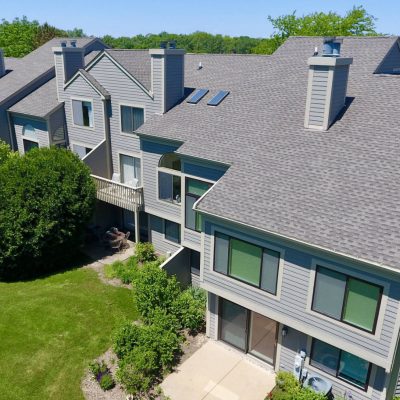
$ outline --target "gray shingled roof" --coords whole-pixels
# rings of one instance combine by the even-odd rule
[[[60,105],[57,98],[56,79],[53,78],[37,89],[9,108],[10,112],[18,113],[28,115],[44,118]],[[93,51],[85,56],[85,64],[88,64],[100,51]],[[89,75],[86,71],[82,70],[87,74]],[[95,79],[90,76],[93,80]]]
[[[104,51],[107,53],[120,64],[143,85],[146,89],[151,90],[151,58],[149,54],[148,50],[129,50],[109,49]]]
[[[54,56],[51,48],[58,45],[63,38],[57,38],[49,41],[37,49],[27,55],[21,59],[21,62],[15,62],[13,66],[13,71],[7,74],[0,79],[0,103],[6,99],[11,95],[42,75],[47,71],[54,67]],[[81,47],[85,46],[92,42],[96,38],[77,38],[77,45]]]
[[[183,102],[162,116],[153,116],[139,129],[140,133],[184,142],[178,151],[183,154],[230,164],[229,170],[200,203],[197,209],[336,252],[400,269],[400,164],[400,76],[377,75],[372,74],[398,38],[391,37],[344,38],[342,53],[355,59],[350,71],[348,96],[355,98],[344,115],[326,132],[309,131],[303,128],[308,76],[307,60],[317,46],[322,46],[321,38],[290,38],[274,55],[268,57],[195,55],[186,58],[186,86],[210,88],[210,93],[196,105]],[[219,89],[230,90],[230,95],[217,107],[206,106],[207,99]],[[203,66],[202,70],[195,70],[200,60]]]

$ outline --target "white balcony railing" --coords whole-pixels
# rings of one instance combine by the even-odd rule
[[[95,175],[91,175],[95,182],[97,194],[97,199],[122,208],[133,211],[141,210],[143,207],[143,188],[141,187],[136,188],[104,178]]]

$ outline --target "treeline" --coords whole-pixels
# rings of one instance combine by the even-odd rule
[[[130,37],[114,37],[107,35],[102,38],[105,43],[114,48],[131,49],[146,49],[159,47],[162,41],[176,41],[177,47],[184,49],[188,52],[199,53],[212,53],[271,54],[290,36],[327,36],[338,35],[342,36],[361,35],[377,35],[375,24],[376,18],[368,13],[364,7],[360,6],[351,9],[343,15],[333,12],[316,12],[301,16],[297,16],[295,12],[274,18],[269,16],[267,20],[273,26],[273,34],[266,38],[254,38],[247,36],[234,37],[218,34],[214,35],[206,32],[196,32],[188,34],[176,34],[164,32],[157,34],[138,35]],[[80,37],[87,36],[82,29],[75,28],[72,32],[59,29],[46,23],[40,25],[38,21],[29,21],[25,16],[21,19],[16,18],[11,23],[3,19],[0,25],[0,48],[5,49],[5,55],[11,57],[22,57],[42,44],[55,37]]]

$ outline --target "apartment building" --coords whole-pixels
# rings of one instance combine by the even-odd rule
[[[397,110],[400,98],[400,42],[398,37],[342,38],[292,37],[271,56],[188,54],[172,45],[146,51],[109,49],[96,39],[51,41],[35,53],[53,57],[53,66],[45,65],[48,79],[28,81],[29,89],[20,86],[0,116],[0,126],[7,126],[11,144],[22,153],[36,146],[67,146],[90,166],[97,186],[98,201],[93,223],[104,228],[114,225],[131,231],[135,239],[152,241],[158,252],[169,256],[164,267],[184,282],[199,285],[208,291],[207,336],[227,343],[270,368],[316,377],[334,393],[356,400],[390,399],[397,390],[400,356],[398,348],[400,320],[399,184],[400,123]],[[27,57],[17,61],[2,57],[3,72],[0,88],[8,86],[15,72],[29,67]]]

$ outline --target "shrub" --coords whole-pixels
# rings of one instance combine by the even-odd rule
[[[154,247],[152,243],[144,242],[140,242],[135,245],[135,254],[137,258],[138,261],[143,263],[146,262],[155,261],[157,258]]]
[[[105,391],[112,389],[115,385],[115,383],[110,373],[108,372],[101,376],[99,383],[102,390]]]
[[[137,325],[130,322],[125,322],[115,331],[113,339],[113,349],[116,354],[120,359],[126,357],[135,347],[138,343],[141,329],[141,327]]]
[[[273,390],[271,398],[274,400],[326,400],[326,396],[318,393],[308,388],[302,388],[296,377],[292,373],[283,371],[279,371],[276,378],[276,388]]]
[[[199,288],[190,287],[181,293],[174,303],[174,312],[180,322],[181,327],[189,329],[192,332],[198,332],[202,330],[205,324],[206,302],[206,295],[205,291]]]
[[[6,162],[9,158],[18,156],[18,153],[12,151],[9,145],[6,143],[0,140],[0,165]]]
[[[106,266],[105,271],[106,277],[109,279],[117,278],[121,280],[124,284],[128,284],[134,281],[136,277],[138,272],[136,256],[135,258],[134,256],[129,258],[126,262],[118,261]]]
[[[91,217],[95,201],[95,187],[91,177],[89,168],[73,153],[65,149],[51,148],[32,149],[24,156],[9,157],[0,167],[0,277],[13,279],[46,273],[70,261],[66,258],[74,256],[82,243],[86,225]]]
[[[148,391],[154,383],[157,371],[157,361],[156,363],[157,355],[153,351],[137,347],[126,357],[119,362],[119,367],[116,374],[117,379],[128,393],[136,395],[138,394],[142,394]]]
[[[102,374],[106,373],[108,369],[107,366],[103,360],[101,363],[97,361],[94,361],[89,364],[89,369],[90,371],[97,380]]]
[[[178,297],[181,291],[180,286],[175,277],[169,277],[165,271],[161,269],[153,263],[149,263],[144,265],[139,271],[135,280],[134,290],[135,302],[141,315],[145,322],[149,322],[151,318],[151,315],[155,308],[160,308],[169,314],[173,311],[174,303]]]

